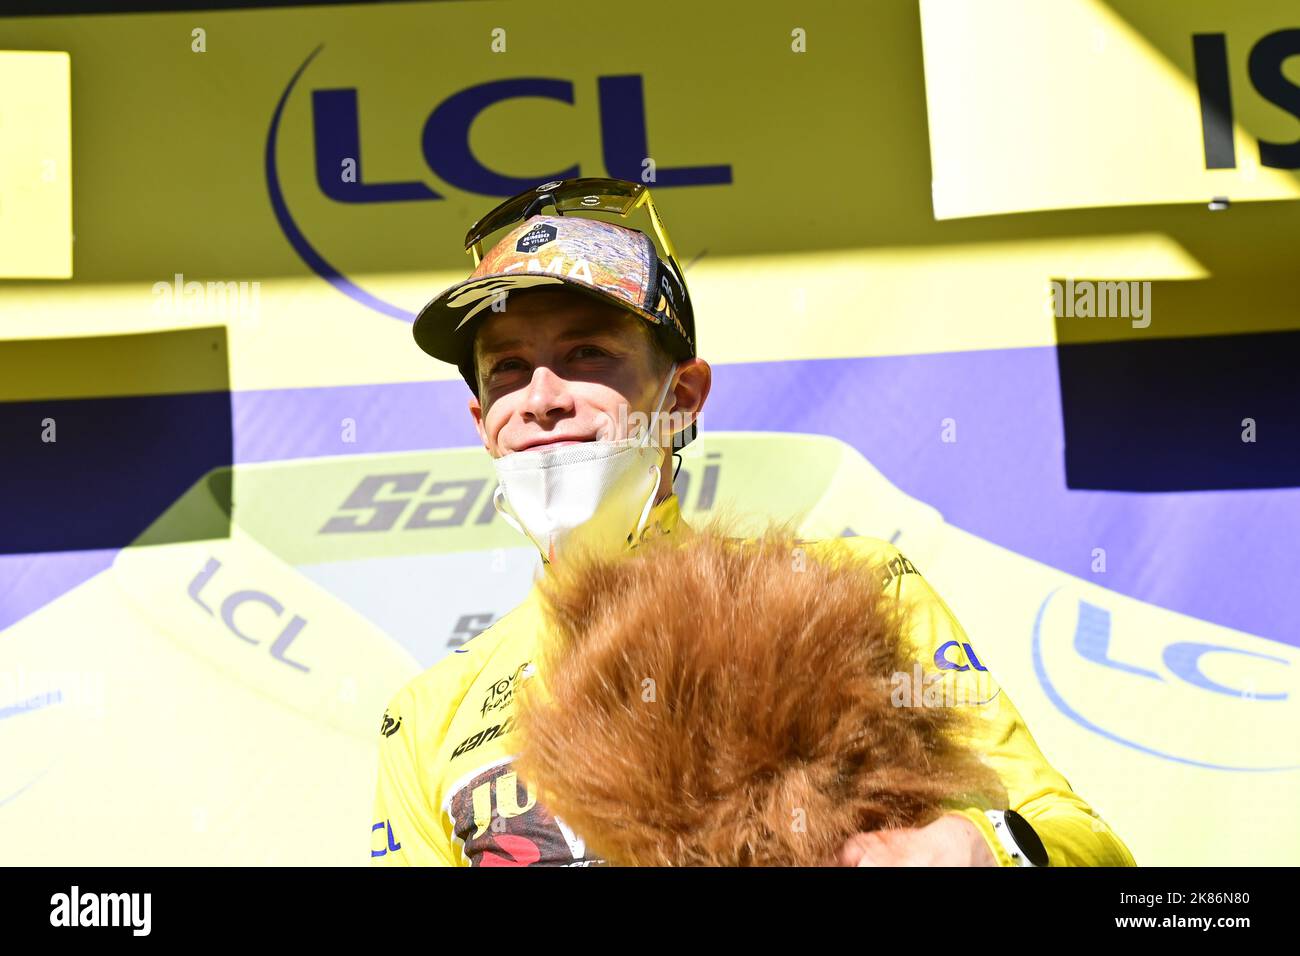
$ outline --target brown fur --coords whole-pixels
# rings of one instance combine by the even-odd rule
[[[997,778],[956,739],[963,719],[957,707],[893,705],[894,675],[914,672],[905,638],[905,610],[882,594],[880,572],[842,550],[847,560],[804,557],[805,569],[794,571],[800,543],[785,526],[742,544],[717,523],[684,536],[642,544],[633,555],[611,561],[572,557],[554,568],[541,587],[553,634],[539,661],[541,680],[525,682],[519,691],[520,776],[537,781],[542,802],[586,840],[589,851],[619,865],[820,865],[832,863],[844,840],[858,831],[923,825],[942,812],[942,801],[955,795],[997,792]]]

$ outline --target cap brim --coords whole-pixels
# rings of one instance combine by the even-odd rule
[[[552,286],[565,287],[638,316],[653,326],[656,322],[654,316],[638,309],[625,300],[575,279],[553,273],[515,272],[505,275],[492,275],[464,281],[445,290],[424,306],[418,314],[413,327],[413,335],[418,346],[429,355],[463,368],[472,361],[474,335],[481,321],[494,313],[490,306],[500,293]]]

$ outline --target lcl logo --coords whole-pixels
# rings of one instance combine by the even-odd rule
[[[1295,734],[1285,732],[1295,721],[1293,654],[1281,644],[1275,654],[1200,638],[1204,632],[1160,617],[1160,611],[1133,612],[1117,627],[1110,609],[1072,587],[1057,587],[1044,598],[1033,623],[1031,650],[1035,673],[1049,700],[1064,716],[1095,735],[1153,757],[1222,772],[1300,770]],[[1158,625],[1166,620],[1170,634]]]
[[[425,120],[417,143],[425,163],[438,180],[458,190],[491,197],[507,197],[535,187],[540,183],[583,175],[578,164],[524,178],[499,173],[472,152],[469,144],[472,124],[490,106],[517,99],[541,99],[574,106],[576,84],[563,78],[520,77],[487,81],[456,91],[437,104]],[[314,159],[317,184],[325,196],[339,203],[354,204],[442,200],[445,196],[421,180],[367,182],[361,164],[361,118],[356,86],[314,90],[311,95]],[[608,176],[641,182],[652,156],[646,122],[644,87],[640,74],[601,76],[596,81],[603,163]],[[300,78],[323,47],[316,48],[299,67],[281,95],[270,124],[266,147],[267,191],[280,228],[299,256],[315,273],[355,301],[377,312],[409,322],[415,318],[412,311],[384,300],[357,285],[312,244],[288,209],[277,168],[277,144],[283,112]],[[724,185],[732,182],[731,164],[670,167],[656,160],[652,182],[657,187]],[[527,147],[527,137],[522,137],[520,148]]]
[[[270,611],[278,619],[286,612],[283,604],[267,593],[256,589],[241,589],[230,592],[221,598],[216,610],[204,600],[203,592],[223,567],[217,558],[209,558],[203,568],[191,581],[187,590],[189,597],[208,615],[220,618],[229,632],[242,641],[255,646],[264,642],[247,631],[247,612],[238,614],[246,605],[257,604]],[[303,672],[310,672],[310,667],[288,657],[290,646],[307,624],[306,619],[294,613],[271,642],[270,655],[276,661]]]
[[[535,187],[538,183],[580,176],[578,164],[525,179],[494,171],[470,151],[470,131],[476,119],[491,106],[515,99],[544,99],[573,106],[576,86],[568,80],[548,78],[514,78],[485,82],[457,91],[435,107],[425,121],[419,143],[426,164],[438,179],[461,191],[490,195],[509,196]],[[316,178],[323,194],[339,202],[360,203],[441,200],[443,196],[422,181],[366,183],[360,163],[360,119],[357,88],[314,90],[312,100]],[[610,177],[640,181],[650,155],[642,77],[636,74],[596,78],[603,160]],[[732,180],[730,165],[656,167],[654,186],[691,186],[729,184]],[[355,162],[355,176],[340,176],[348,162]]]
[[[390,852],[396,852],[401,850],[401,844],[395,841],[391,820],[378,821],[372,825],[372,839],[371,858],[385,856]],[[375,832],[380,832],[379,849],[375,848],[373,841]],[[383,837],[386,833],[386,846]]]

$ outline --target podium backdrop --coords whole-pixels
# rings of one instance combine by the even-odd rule
[[[894,541],[934,584],[1023,714],[1043,752],[1128,844],[1140,864],[1295,863],[1300,857],[1300,635],[1292,605],[1300,580],[1300,299],[1295,280],[1300,234],[1300,17],[1292,3],[882,0],[868,4],[721,8],[672,0],[627,18],[580,0],[562,7],[471,2],[3,20],[0,49],[67,55],[0,59],[0,609],[0,863],[366,863],[380,719],[390,694],[517,604],[529,587],[537,556],[491,510],[491,462],[476,440],[460,375],[416,349],[409,324],[423,302],[471,268],[459,244],[468,224],[505,196],[549,179],[590,174],[649,180],[685,265],[714,388],[677,480],[687,522],[719,510],[798,519],[806,536],[869,535]],[[1052,282],[1145,289],[1146,321],[1054,307]]]

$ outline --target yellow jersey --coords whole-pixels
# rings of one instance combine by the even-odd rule
[[[538,801],[535,788],[515,774],[512,705],[519,682],[535,673],[535,660],[547,626],[536,584],[523,603],[452,654],[407,683],[389,702],[380,726],[378,782],[371,834],[371,862],[376,865],[509,866],[586,866],[605,862],[587,850],[582,838]],[[881,567],[883,586],[912,608],[909,637],[918,652],[915,696],[943,694],[947,703],[978,709],[967,740],[998,774],[1006,790],[1009,806],[1028,820],[1047,848],[1051,865],[1136,865],[1126,846],[1045,759],[1015,707],[954,616],[911,561],[890,543],[865,536],[807,543],[810,558],[827,546],[847,547]],[[691,530],[681,519],[677,496],[671,495],[653,509],[646,535],[685,535]],[[984,805],[952,806],[981,830],[999,865],[1015,865],[995,834]],[[922,688],[920,664],[943,678]]]

